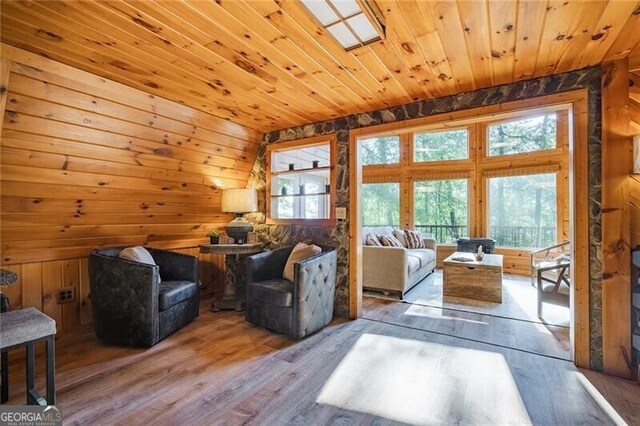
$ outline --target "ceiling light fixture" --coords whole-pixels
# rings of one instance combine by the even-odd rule
[[[373,2],[366,0],[302,0],[303,4],[316,19],[333,37],[346,51],[383,39],[384,35],[384,24],[382,20],[382,15]]]

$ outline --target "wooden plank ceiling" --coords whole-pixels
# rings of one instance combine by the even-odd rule
[[[2,41],[102,76],[261,131],[273,130],[435,97],[571,70],[627,56],[640,41],[640,2],[622,0],[600,1],[565,0],[463,1],[375,0],[386,21],[386,39],[346,53],[310,16],[302,4],[295,0],[75,1],[8,1],[2,1]]]

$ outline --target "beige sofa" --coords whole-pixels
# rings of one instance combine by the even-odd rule
[[[436,241],[430,238],[424,238],[426,249],[407,249],[403,230],[395,230],[390,227],[381,227],[371,228],[363,227],[362,234],[363,289],[397,293],[401,297],[434,270],[436,263]],[[379,235],[394,234],[405,247],[382,247],[366,245],[366,239],[368,234]]]

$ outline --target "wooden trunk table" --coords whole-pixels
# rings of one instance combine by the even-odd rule
[[[456,252],[443,261],[443,296],[458,297],[479,300],[497,303],[502,303],[502,286],[503,256],[495,254],[485,254],[483,261],[476,261],[474,253]],[[463,257],[472,260],[467,262],[454,260],[454,259]]]

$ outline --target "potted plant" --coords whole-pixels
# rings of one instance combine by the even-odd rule
[[[218,244],[219,242],[220,233],[218,231],[214,230],[213,230],[208,234],[210,238],[210,244]]]

